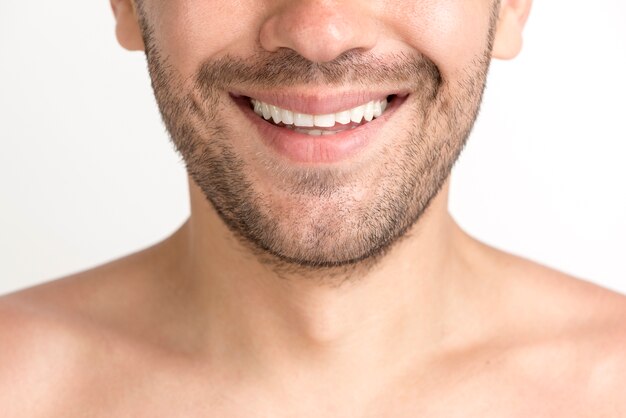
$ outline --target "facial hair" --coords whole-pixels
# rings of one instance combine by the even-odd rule
[[[191,80],[182,76],[160,48],[144,12],[139,10],[149,70],[156,99],[166,128],[190,175],[220,218],[239,242],[259,260],[281,274],[351,276],[354,272],[372,268],[409,232],[422,216],[447,179],[467,140],[479,110],[490,60],[497,14],[495,10],[485,42],[485,49],[478,54],[459,80],[449,82],[443,79],[437,66],[423,54],[392,54],[379,57],[352,49],[328,63],[313,63],[288,48],[272,53],[260,51],[253,56],[243,57],[228,56],[202,61]],[[272,166],[272,161],[234,146],[233,137],[247,135],[250,141],[259,141],[254,132],[241,132],[225,115],[227,93],[232,87],[263,89],[314,86],[355,86],[360,89],[380,85],[410,85],[412,92],[404,106],[411,106],[411,115],[385,149],[365,166],[350,169]],[[259,179],[263,175],[271,178],[273,190],[261,189]]]

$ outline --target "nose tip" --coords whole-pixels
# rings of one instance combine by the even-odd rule
[[[274,52],[281,48],[290,48],[305,58],[313,62],[322,63],[332,61],[345,52],[353,49],[366,50],[372,49],[376,43],[377,35],[372,17],[365,6],[356,4],[346,1],[310,0],[289,0],[286,4],[270,15],[261,27],[260,38],[261,45],[266,51]]]

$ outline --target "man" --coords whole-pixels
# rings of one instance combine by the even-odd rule
[[[449,175],[476,118],[491,57],[506,59],[516,56],[532,0],[345,0],[232,0],[112,0],[119,43],[130,50],[145,50],[157,102],[172,139],[185,162],[190,178],[191,217],[177,232],[156,246],[92,270],[2,297],[0,304],[0,412],[6,417],[174,417],[613,417],[626,416],[625,297],[484,245],[461,231],[447,212]]]

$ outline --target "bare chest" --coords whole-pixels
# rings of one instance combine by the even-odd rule
[[[551,382],[521,384],[507,381],[507,376],[502,376],[500,380],[481,379],[448,389],[423,386],[416,390],[404,389],[380,398],[374,402],[354,396],[321,398],[302,392],[267,390],[261,383],[256,387],[239,387],[214,381],[194,382],[175,376],[157,376],[139,383],[135,375],[124,378],[101,382],[89,388],[85,388],[55,407],[55,413],[45,416],[74,417],[90,416],[99,417],[123,416],[144,417],[185,417],[189,418],[218,417],[231,418],[268,417],[278,418],[287,417],[315,418],[332,417],[369,418],[382,417],[458,418],[521,417],[565,417],[569,418],[602,416],[599,406],[580,396],[580,391],[568,385]]]

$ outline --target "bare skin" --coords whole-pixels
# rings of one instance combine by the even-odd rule
[[[0,411],[8,417],[173,417],[611,417],[626,416],[626,319],[626,297],[486,245],[462,231],[447,211],[449,176],[417,220],[376,263],[342,274],[342,269],[317,269],[295,265],[280,269],[257,254],[249,242],[234,233],[206,196],[213,183],[200,184],[190,175],[191,217],[178,231],[157,245],[102,266],[0,298]],[[211,5],[215,25],[228,24],[238,36],[262,20],[260,38],[265,49],[290,48],[313,62],[328,63],[348,49],[419,48],[437,64],[444,79],[454,79],[484,47],[488,10],[487,0],[419,2],[420,7],[401,10],[410,3],[388,0],[373,8],[330,9],[334,2],[268,2],[240,8],[240,20],[221,21],[233,12],[218,0]],[[196,0],[143,1],[155,26],[154,37],[183,76],[203,47],[215,51],[244,49],[245,42],[227,42],[226,35],[210,42],[203,21],[193,19],[209,13],[207,3]],[[255,175],[254,187],[272,197],[263,203],[282,216],[274,221],[298,220],[289,191],[271,188],[280,180],[249,157],[233,135],[228,142],[244,161],[242,175]],[[531,4],[527,0],[502,1],[493,53],[496,58],[512,58],[520,49],[522,27]],[[131,50],[145,48],[134,7],[128,0],[113,0],[120,43]],[[454,52],[427,42],[430,35],[460,45]],[[381,141],[404,138],[390,133],[411,129],[408,124],[381,131]],[[320,245],[317,257],[337,258],[344,254]],[[341,167],[352,176],[365,175],[353,161]],[[292,247],[284,249],[276,239],[276,249],[305,255],[294,237]],[[317,196],[299,208],[314,217]],[[375,157],[367,167],[367,175],[380,175]],[[293,21],[310,23],[309,32],[288,23]],[[194,173],[202,169],[191,157],[186,161]],[[272,154],[260,146],[253,155]],[[318,220],[334,219],[331,209]],[[235,107],[226,103],[219,111],[230,112]],[[288,230],[296,238],[304,229]],[[453,16],[466,23],[455,27]],[[350,232],[348,222],[338,228]],[[342,193],[359,192],[345,187]]]
[[[626,299],[621,295],[482,244],[460,230],[445,210],[447,190],[443,190],[433,206],[432,218],[443,224],[454,254],[445,277],[463,277],[437,297],[443,304],[438,307],[427,304],[419,293],[429,286],[416,277],[405,283],[398,275],[375,277],[342,292],[296,283],[250,281],[229,286],[216,278],[212,284],[194,283],[186,274],[185,255],[193,235],[194,216],[207,207],[194,206],[194,215],[181,229],[160,244],[98,268],[3,297],[0,303],[1,404],[7,416],[24,417],[142,416],[376,417],[380,416],[465,417],[617,417],[626,413],[623,389],[626,377]],[[236,312],[228,310],[228,291],[238,291]],[[219,257],[216,267],[238,271],[227,258]],[[221,302],[204,293],[212,285],[225,298]],[[367,285],[378,292],[359,291]]]

